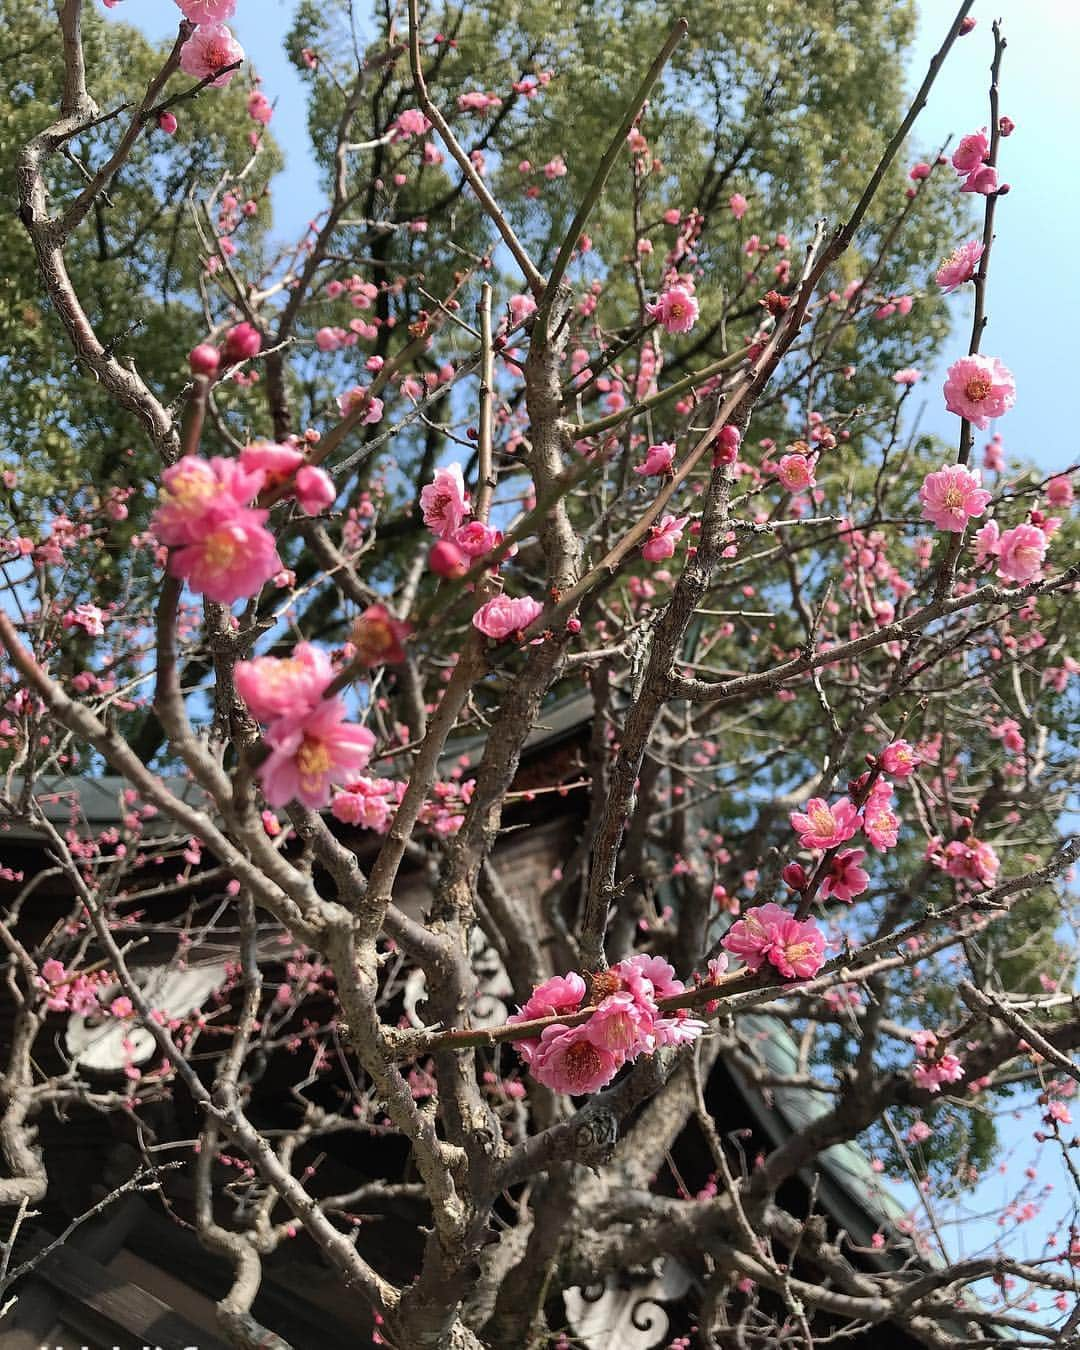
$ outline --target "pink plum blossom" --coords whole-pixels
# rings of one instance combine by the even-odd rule
[[[898,779],[902,780],[911,776],[922,760],[918,752],[907,740],[898,739],[885,747],[881,754],[881,764],[885,772]]]
[[[770,903],[763,906],[748,909],[743,917],[732,925],[722,943],[726,950],[742,958],[750,970],[757,971],[767,962],[773,965],[784,978],[810,978],[824,965],[825,940],[823,935],[812,921],[799,922],[779,906]]]
[[[692,329],[698,318],[699,308],[697,300],[684,285],[673,285],[660,294],[656,302],[646,305],[647,314],[658,322],[671,334],[685,334]]]
[[[460,463],[456,462],[437,470],[433,482],[421,489],[420,502],[424,522],[435,535],[443,539],[452,537],[464,521],[469,509],[469,498],[465,489],[464,480]]]
[[[896,847],[900,822],[890,803],[892,792],[892,785],[886,780],[882,779],[877,782],[863,808],[863,831],[874,848],[882,851]]]
[[[1046,498],[1050,505],[1058,508],[1071,506],[1074,499],[1074,489],[1072,481],[1068,474],[1060,474],[1050,479],[1046,486]]]
[[[662,442],[650,446],[647,451],[645,461],[640,465],[635,466],[633,470],[636,474],[644,476],[660,476],[670,473],[677,449],[673,443]]]
[[[596,1045],[590,1038],[587,1025],[570,1029],[557,1025],[545,1029],[531,1060],[531,1071],[538,1081],[554,1091],[579,1096],[595,1092],[610,1082],[623,1062],[622,1056]]]
[[[344,418],[363,413],[361,425],[374,425],[381,421],[384,411],[383,399],[372,396],[366,387],[357,385],[340,395],[338,399],[339,408]]]
[[[990,520],[975,533],[974,539],[976,564],[981,567],[987,564],[992,557],[996,557],[1000,546],[1000,529],[996,521]]]
[[[169,559],[170,574],[186,579],[192,590],[227,606],[238,599],[251,597],[282,568],[273,537],[263,525],[269,513],[264,510],[235,509],[235,513],[222,518],[213,513],[210,527],[195,540],[173,551]]]
[[[990,143],[985,129],[963,136],[952,156],[951,163],[959,174],[968,175],[984,163],[989,153]]]
[[[655,1045],[653,1030],[655,1010],[642,1005],[630,992],[621,990],[604,998],[585,1026],[588,1039],[604,1050],[627,1056],[651,1052]]]
[[[787,491],[793,493],[800,492],[815,485],[816,481],[813,461],[805,455],[798,453],[788,453],[781,458],[777,467],[777,477]]]
[[[469,559],[476,559],[489,553],[501,543],[503,537],[502,532],[476,519],[464,524],[454,532],[452,543]]]
[[[253,471],[244,462],[215,457],[208,461],[189,454],[163,471],[159,503],[152,520],[152,528],[161,542],[171,547],[192,543],[203,534],[213,520],[227,518],[251,502],[264,485],[265,477],[261,470]]]
[[[860,823],[859,813],[847,796],[840,798],[831,809],[824,798],[810,798],[805,813],[791,812],[789,817],[792,827],[799,833],[801,846],[813,849],[829,849],[845,842],[858,831]]]
[[[844,903],[851,903],[856,896],[861,894],[868,888],[869,880],[867,872],[859,865],[866,856],[865,849],[841,850],[831,860],[830,869],[821,882],[820,897],[825,900],[831,896]]]
[[[983,244],[977,240],[970,240],[959,246],[942,262],[935,276],[936,282],[944,294],[950,293],[973,277],[984,250]]]
[[[748,202],[744,195],[740,193],[734,193],[729,199],[728,204],[732,214],[736,220],[741,220],[745,214],[748,207]]]
[[[395,618],[383,603],[374,603],[366,608],[354,621],[350,634],[350,639],[354,649],[354,659],[358,664],[368,666],[401,664],[405,660],[404,641],[412,634],[412,626],[409,622]]]
[[[392,139],[398,141],[414,136],[422,136],[427,134],[431,127],[430,121],[419,109],[411,108],[400,113],[391,125]]]
[[[80,627],[89,636],[95,637],[104,635],[104,613],[100,607],[89,603],[80,603],[64,614],[61,621],[63,627],[69,630],[75,627]]]
[[[390,798],[395,784],[390,780],[361,777],[346,784],[343,790],[336,795],[331,805],[331,811],[335,818],[345,823],[383,833],[388,827],[392,811]]]
[[[331,478],[322,468],[304,463],[296,472],[294,483],[294,495],[301,510],[304,514],[312,516],[328,509],[336,499],[337,491]]]
[[[269,722],[286,715],[315,707],[333,677],[333,669],[329,656],[320,648],[306,642],[299,642],[289,658],[265,656],[239,662],[236,666],[234,676],[237,689],[252,715],[261,722]]]
[[[347,722],[345,705],[339,698],[322,699],[315,707],[287,714],[273,723],[264,735],[272,751],[257,771],[267,802],[274,807],[283,807],[295,798],[314,811],[328,804],[333,783],[352,776],[366,767],[376,740],[368,728]]]
[[[959,1059],[953,1054],[945,1053],[938,1058],[917,1062],[912,1071],[912,1077],[917,1086],[931,1093],[937,1093],[942,1083],[953,1083],[961,1081],[964,1076],[964,1069]]]
[[[985,430],[992,419],[1002,416],[1014,405],[1016,396],[1015,381],[1011,373],[998,358],[976,355],[959,358],[949,369],[944,387],[946,406],[948,410],[969,421],[981,430]]]
[[[969,519],[982,515],[993,494],[981,487],[980,471],[970,469],[963,465],[953,464],[928,474],[921,485],[919,495],[922,506],[922,518],[940,529],[955,532],[963,532]]]
[[[511,598],[505,595],[498,595],[481,606],[473,616],[472,623],[476,629],[490,638],[501,641],[525,630],[543,611],[543,605],[529,597]]]
[[[268,125],[272,119],[273,113],[273,106],[270,100],[259,90],[253,90],[249,95],[247,102],[247,110],[250,117],[257,122],[264,126]]]
[[[997,558],[997,573],[1001,578],[1024,584],[1040,576],[1048,545],[1047,534],[1035,525],[1024,523],[1003,532],[995,550]]]
[[[946,845],[943,857],[943,868],[951,875],[958,878],[978,881],[988,886],[993,884],[1000,866],[1000,862],[994,849],[988,844],[971,836],[964,840],[955,840]]]
[[[235,11],[237,0],[176,0],[176,4],[186,18],[196,24],[220,24],[230,19]]]
[[[681,540],[683,530],[689,520],[689,516],[675,517],[665,513],[659,524],[651,527],[649,537],[642,549],[642,555],[647,561],[656,562],[673,556],[677,545]]]
[[[224,69],[244,60],[244,50],[224,23],[212,23],[205,25],[200,25],[182,47],[180,57],[180,68],[187,74],[202,81],[216,75],[210,82],[215,87],[222,87],[229,83],[237,71]]]
[[[960,189],[962,193],[977,193],[988,196],[997,192],[999,188],[999,182],[996,168],[989,165],[982,165],[969,174]]]

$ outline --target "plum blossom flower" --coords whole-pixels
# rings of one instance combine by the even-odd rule
[[[742,958],[750,970],[757,971],[767,962],[775,967],[784,978],[811,978],[824,964],[825,938],[813,921],[799,921],[777,905],[770,903],[763,906],[748,909],[743,917],[732,925],[721,944],[726,950]]]
[[[960,189],[962,193],[977,193],[988,196],[998,192],[999,184],[996,168],[990,165],[981,165],[968,175]]]
[[[689,520],[689,516],[675,517],[665,513],[659,524],[651,527],[650,535],[642,549],[642,555],[647,561],[656,562],[673,556],[677,545],[681,540],[683,530]]]
[[[235,11],[237,0],[176,0],[176,4],[186,18],[196,24],[216,24],[223,23],[230,19]]]
[[[962,879],[975,880],[987,886],[993,885],[1001,863],[994,849],[989,844],[970,836],[965,840],[954,840],[947,844],[939,863],[949,875]]]
[[[383,833],[388,827],[392,811],[390,798],[395,784],[390,780],[361,777],[346,784],[343,790],[336,795],[331,805],[331,811],[335,818],[345,823]]]
[[[984,251],[984,245],[979,240],[970,240],[958,246],[941,264],[934,278],[944,294],[949,294],[972,278]]]
[[[844,903],[851,903],[856,896],[862,894],[869,886],[869,877],[866,871],[859,865],[866,856],[865,849],[841,850],[832,859],[829,872],[822,881],[820,895],[823,900],[831,896]]]
[[[981,430],[985,430],[992,419],[1002,416],[1014,405],[1016,397],[1015,381],[1012,374],[999,358],[976,355],[959,358],[949,369],[944,387],[945,402],[948,410],[965,419]]]
[[[594,1093],[611,1081],[623,1062],[621,1055],[596,1045],[588,1034],[588,1025],[568,1029],[557,1024],[544,1030],[531,1061],[531,1071],[538,1081],[555,1091],[577,1096]]]
[[[734,193],[729,199],[728,204],[732,214],[736,220],[741,220],[745,214],[748,207],[748,202],[744,195],[740,193]]]
[[[1035,579],[1040,575],[1048,546],[1048,538],[1043,530],[1032,524],[1024,523],[1003,532],[995,550],[997,558],[997,574],[1004,579],[1025,583]]]
[[[991,558],[996,557],[1000,546],[1000,529],[996,521],[990,520],[976,532],[974,539],[976,564],[981,567],[987,564]]]
[[[489,638],[501,641],[525,630],[543,611],[543,605],[529,597],[511,598],[505,595],[497,595],[477,610],[472,619],[473,626]]]
[[[602,999],[596,1011],[585,1025],[588,1040],[602,1049],[626,1056],[635,1056],[641,1053],[651,1053],[655,1045],[653,1031],[655,1007],[651,1009],[641,1003],[628,991],[620,990]]]
[[[963,136],[951,158],[952,166],[962,175],[970,174],[986,161],[990,148],[990,143],[985,129]]]
[[[369,666],[401,664],[405,659],[405,653],[402,643],[412,634],[412,624],[396,619],[383,603],[369,605],[354,622],[349,636],[355,650],[354,659],[359,663]]]
[[[338,405],[343,417],[348,417],[363,411],[362,425],[374,425],[381,421],[384,413],[383,399],[371,395],[369,389],[358,384],[339,396]]]
[[[781,458],[777,467],[777,477],[787,492],[796,493],[812,487],[816,484],[813,460],[800,453],[788,453]]]
[[[1046,497],[1049,504],[1054,507],[1068,507],[1072,505],[1075,495],[1072,481],[1068,474],[1059,474],[1049,480],[1046,486]]]
[[[993,494],[981,487],[981,477],[978,470],[972,470],[963,465],[953,464],[927,474],[920,488],[919,495],[922,506],[922,518],[940,529],[955,532],[963,532],[969,519],[982,515]]]
[[[268,125],[272,119],[273,113],[273,105],[266,95],[256,89],[249,94],[246,106],[249,116],[255,121],[264,126]]]
[[[185,579],[194,591],[222,604],[230,605],[238,599],[252,596],[282,568],[273,537],[264,526],[268,511],[237,508],[235,514],[224,518],[218,517],[198,539],[175,550],[170,555],[168,567],[171,574]]]
[[[902,780],[910,777],[921,762],[921,757],[916,749],[906,740],[898,739],[885,747],[881,754],[881,764],[884,771],[893,777]]]
[[[670,473],[677,449],[673,443],[662,442],[650,446],[647,451],[645,461],[640,465],[634,467],[633,472],[642,476],[660,476]]]
[[[469,509],[469,498],[465,488],[463,475],[460,463],[454,462],[437,470],[433,482],[421,489],[420,504],[425,524],[438,538],[447,539],[454,535],[464,521]]]
[[[673,285],[659,295],[657,301],[646,306],[647,314],[661,324],[669,334],[685,334],[692,329],[698,318],[699,308],[697,300],[684,285]]]
[[[917,1086],[931,1093],[937,1093],[942,1083],[953,1083],[961,1081],[964,1076],[964,1069],[959,1059],[951,1053],[944,1053],[939,1058],[920,1061],[915,1064],[912,1070],[912,1077]]]
[[[199,80],[209,79],[212,87],[222,87],[228,84],[236,73],[235,69],[225,69],[244,60],[244,50],[227,26],[221,22],[200,25],[182,47],[180,57],[180,68],[187,74]]]
[[[922,374],[917,368],[905,368],[895,372],[892,378],[894,382],[900,385],[910,387],[917,383],[922,378]]]
[[[294,496],[302,512],[310,517],[328,509],[337,497],[337,490],[328,474],[320,467],[304,463],[296,472],[294,486]]]
[[[287,714],[274,722],[264,735],[272,751],[257,771],[267,802],[274,807],[281,807],[296,799],[315,811],[328,804],[333,783],[365,768],[376,740],[368,728],[347,722],[345,705],[339,698],[322,699],[315,707]]]
[[[890,803],[893,789],[891,783],[881,778],[874,786],[863,810],[863,831],[870,842],[878,851],[896,847],[900,822]]]
[[[61,622],[65,629],[80,627],[88,636],[95,637],[104,635],[104,613],[100,607],[89,603],[79,603],[71,610],[64,613]]]
[[[427,134],[431,127],[430,121],[419,109],[411,108],[400,113],[391,125],[392,140],[399,141],[415,136],[422,136]]]
[[[290,658],[264,656],[239,662],[236,666],[234,676],[237,689],[252,715],[260,722],[270,722],[289,713],[315,707],[333,677],[333,667],[326,652],[310,643],[301,642],[296,645]]]
[[[860,825],[860,814],[847,796],[839,799],[831,809],[824,798],[810,798],[805,813],[791,812],[789,818],[792,826],[800,836],[800,844],[804,847],[815,849],[829,849],[845,842],[856,833]]]
[[[159,502],[152,521],[152,528],[160,541],[171,547],[192,543],[203,534],[214,518],[226,518],[252,501],[266,481],[262,470],[253,470],[241,460],[237,461],[214,457],[208,461],[193,455],[186,455],[163,472]]]
[[[473,559],[485,556],[498,546],[502,541],[502,532],[476,519],[464,524],[454,532],[452,543],[467,557]]]

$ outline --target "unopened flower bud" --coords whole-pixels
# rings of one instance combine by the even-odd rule
[[[781,874],[785,884],[795,891],[800,892],[806,889],[809,879],[805,869],[799,862],[790,862],[784,866]]]
[[[168,111],[163,111],[158,118],[158,127],[164,134],[171,135],[175,134],[178,127],[178,122],[174,114]],[[1008,134],[1004,132],[1001,134]]]
[[[218,370],[220,363],[220,354],[214,346],[208,343],[200,343],[189,352],[189,366],[192,373],[198,375],[213,376]]]
[[[254,357],[262,348],[262,336],[252,324],[245,322],[230,329],[225,339],[224,354],[227,363],[231,364]]]
[[[464,555],[456,545],[447,540],[440,540],[433,545],[428,556],[429,567],[437,575],[451,580],[464,576],[468,569]]]

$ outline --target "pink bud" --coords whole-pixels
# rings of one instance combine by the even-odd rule
[[[433,545],[428,556],[429,566],[435,574],[445,578],[454,579],[464,576],[468,569],[463,553],[449,540],[440,540]]]
[[[175,133],[178,127],[178,122],[174,114],[168,111],[163,111],[158,118],[158,127],[164,133],[171,136]]]
[[[260,333],[249,323],[244,322],[232,328],[225,337],[224,355],[227,363],[231,364],[256,356],[261,349],[262,341]]]
[[[971,32],[976,26],[976,18],[967,15],[961,22],[958,32],[958,36],[964,36]]]
[[[211,376],[217,372],[220,364],[220,355],[217,348],[208,343],[201,343],[192,349],[189,355],[189,366],[193,374]]]
[[[713,455],[713,466],[733,463],[737,457],[742,438],[739,429],[732,424],[726,424],[721,430],[718,436],[716,448]]]
[[[792,862],[785,865],[781,874],[784,881],[792,890],[801,892],[806,888],[809,879],[803,866],[797,862]]]
[[[1011,118],[1006,115],[1002,115],[999,119],[998,125],[999,133],[1002,137],[1007,137],[1011,135],[1015,129],[1015,124]]]

